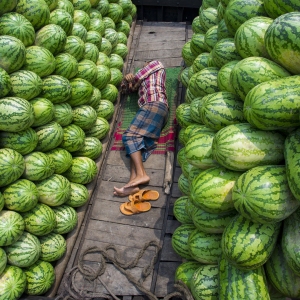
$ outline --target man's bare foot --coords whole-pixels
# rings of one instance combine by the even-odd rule
[[[125,197],[132,194],[137,193],[139,191],[139,187],[136,186],[132,187],[127,187],[123,186],[125,187],[119,188],[114,187],[114,195],[117,196],[121,197]]]
[[[132,180],[127,183],[124,187],[124,188],[135,187],[142,184],[146,184],[149,183],[150,179],[150,177],[149,176],[145,174],[146,175],[141,176],[137,176]]]

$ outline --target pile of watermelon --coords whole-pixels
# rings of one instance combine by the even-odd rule
[[[190,289],[193,296],[196,300],[213,299],[300,299],[300,78],[300,1],[294,0],[203,0],[198,16],[192,22],[192,35],[181,50],[185,66],[180,75],[180,80],[186,89],[185,101],[177,107],[176,116],[180,126],[179,139],[181,147],[176,157],[182,171],[177,183],[183,195],[174,202],[174,214],[180,224],[172,236],[172,247],[184,260],[176,270],[175,279],[183,280]]]
[[[98,173],[97,160],[101,157],[103,149],[102,140],[108,135],[122,77],[124,61],[128,53],[127,42],[132,22],[136,14],[136,6],[129,0],[5,0],[0,2],[0,189],[0,299],[10,300],[19,299],[23,293],[27,295],[41,295],[47,292],[55,282],[55,262],[63,257],[67,249],[66,234],[76,228],[78,221],[77,208],[82,206],[90,199],[87,184],[93,181]]]

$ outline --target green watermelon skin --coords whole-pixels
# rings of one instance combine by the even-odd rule
[[[222,238],[221,245],[224,256],[234,267],[245,271],[257,269],[267,262],[276,246],[277,239],[280,231],[281,222],[278,223],[266,224],[255,223],[238,214],[238,215],[234,217],[225,229]]]
[[[256,166],[265,165],[280,164],[284,158],[283,155],[284,143],[285,137],[281,134],[275,131],[264,131],[251,126],[249,123],[241,123],[239,124],[229,125],[218,131],[215,135],[212,145],[212,154],[215,160],[221,165],[231,170],[242,171],[246,171]]]
[[[98,104],[96,109],[97,115],[98,117],[102,117],[106,119],[106,120],[110,120],[111,119],[113,115],[115,110],[114,107],[113,103],[110,101],[105,99],[101,99]]]
[[[0,277],[7,265],[7,258],[6,253],[3,248],[0,248]]]
[[[270,300],[270,296],[268,290],[267,279],[263,267],[259,267],[253,270],[246,271],[238,269],[234,266],[221,254],[219,262],[219,300],[232,299],[261,299]]]
[[[300,81],[300,75],[298,76],[290,76],[263,82],[255,86],[247,95],[244,102],[244,113],[245,117],[250,124],[262,130],[278,130],[292,127],[296,127],[300,125],[299,115],[300,109],[300,101],[294,101],[299,99]]]
[[[57,8],[52,11],[51,11],[50,15],[49,24],[55,24],[61,27],[65,32],[67,36],[71,33],[73,25],[74,22],[72,17],[66,10]]]
[[[86,130],[91,128],[95,123],[97,118],[97,114],[96,112],[91,106],[87,105],[78,105],[72,109],[73,119],[72,123],[80,127],[81,129]]]
[[[299,276],[296,275],[288,265],[283,253],[281,246],[277,244],[271,256],[266,263],[265,267],[267,278],[271,285],[276,288],[276,290],[280,291],[285,297],[298,298],[300,297],[300,285]]]
[[[1,87],[0,93],[0,97],[2,98],[6,96],[9,92],[11,88],[11,80],[9,75],[1,66],[0,68],[0,89]]]
[[[54,232],[58,234],[65,234],[70,232],[76,227],[78,220],[77,212],[74,208],[65,204],[57,207],[53,208],[56,218],[56,225],[53,231]]]
[[[204,41],[206,48],[210,53],[211,57],[213,54],[213,52],[212,51],[218,41],[218,25],[215,25],[208,29],[205,35]],[[210,64],[210,62],[208,63],[209,67],[217,67],[217,66],[213,60],[213,58]]]
[[[99,51],[98,47],[94,44],[90,42],[86,42],[85,45],[85,49],[83,59],[86,59],[91,61],[96,64],[99,56]]]
[[[86,186],[82,184],[71,182],[71,194],[69,198],[65,203],[65,204],[74,208],[80,207],[84,205],[88,202],[89,198],[89,192]]]
[[[291,191],[288,184],[286,172],[286,167],[283,165],[256,166],[242,174],[237,180],[232,191],[232,200],[237,211],[246,218],[255,222],[266,224],[270,223],[279,222],[285,219],[293,213],[300,206],[300,202],[296,200]]]
[[[212,27],[218,24],[218,13],[216,8],[214,7],[210,7],[206,9],[203,9],[199,14],[199,21],[200,25],[204,28],[205,32],[206,32]]]
[[[187,67],[192,66],[194,59],[195,61],[196,55],[193,54],[190,47],[191,41],[187,41],[182,48],[181,54],[186,66]]]
[[[286,138],[284,145],[284,156],[288,182],[290,188],[293,194],[298,201],[300,201],[300,177],[298,171],[298,167],[300,156],[299,154],[300,150],[300,130],[298,129],[289,134]]]
[[[299,23],[300,21],[300,12],[295,11],[280,16],[274,20],[265,33],[264,42],[268,53],[272,59],[276,62],[281,65],[290,72],[295,75],[300,74],[300,43],[298,38],[298,33],[300,29]]]
[[[16,0],[10,1],[12,0],[6,0],[1,2],[0,11],[0,15],[13,11],[16,6],[18,1]]]
[[[202,264],[196,261],[192,260],[191,261],[187,261],[182,263],[176,268],[175,275],[175,281],[176,281],[180,280],[186,284],[189,289],[190,289],[190,284],[192,277],[194,273],[201,265]]]
[[[174,204],[173,209],[173,213],[175,217],[180,223],[187,224],[193,224],[193,220],[185,213],[186,202],[189,201],[189,197],[187,196],[182,196],[178,198],[177,198]]]
[[[214,167],[206,170],[195,177],[191,185],[190,199],[195,206],[200,208],[207,212],[215,214],[227,213],[235,209],[232,200],[232,189],[236,181],[242,173],[240,172],[232,171],[227,169],[223,167]]]
[[[300,11],[300,5],[298,1],[296,0],[288,0],[284,1],[276,0],[264,0],[264,6],[266,11],[271,18],[275,19],[280,16],[287,13],[296,11]]]
[[[189,197],[190,193],[190,184],[188,180],[188,176],[187,178],[183,173],[179,176],[178,181],[178,187],[181,192],[184,195],[188,195]]]
[[[39,236],[39,240],[41,244],[41,254],[40,259],[44,261],[50,262],[55,261],[61,258],[65,253],[67,249],[67,244],[65,239],[62,235],[52,232],[48,234],[40,237]]]
[[[224,91],[228,92],[235,93],[235,91],[231,83],[230,76],[231,72],[234,67],[239,61],[238,60],[234,60],[230,62],[229,62],[222,66],[218,73],[217,80],[217,84],[220,91]]]
[[[68,79],[70,79],[74,77],[78,74],[78,62],[74,56],[69,53],[61,53],[55,56],[56,65],[55,63],[55,70],[53,74],[62,76]]]
[[[51,150],[45,153],[53,160],[54,166],[54,173],[57,174],[61,174],[64,172],[71,166],[72,162],[72,157],[71,153],[64,149],[59,147],[56,148]]]
[[[79,37],[75,35],[68,35],[66,43],[64,47],[64,52],[65,52],[73,56],[77,61],[78,62],[82,59],[83,59],[85,52],[85,44],[83,40]]]
[[[71,124],[73,119],[72,109],[71,105],[65,102],[64,103],[54,104],[54,118],[53,120],[59,124],[63,127],[64,127]]]
[[[73,107],[76,106],[85,104],[90,101],[91,98],[93,94],[93,85],[88,81],[82,78],[76,77],[70,80],[71,91],[71,95],[67,102],[69,104]]]
[[[87,157],[93,160],[95,160],[101,156],[103,150],[103,146],[100,140],[95,137],[86,137],[83,145],[80,149],[74,152],[72,152],[72,156],[74,157],[78,157],[83,156]]]
[[[73,152],[78,150],[83,146],[85,137],[85,133],[78,125],[74,124],[70,124],[70,125],[64,127],[63,130],[63,137],[62,141],[59,145],[59,147],[64,149],[70,152]]]
[[[96,122],[90,129],[86,130],[85,129],[85,133],[86,137],[95,137],[99,139],[100,141],[106,137],[109,132],[110,128],[108,121],[104,118],[100,117],[97,117]]]

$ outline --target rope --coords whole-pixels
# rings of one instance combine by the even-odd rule
[[[116,245],[110,244],[103,249],[96,247],[91,247],[87,249],[80,255],[77,266],[73,267],[67,274],[63,282],[64,288],[64,292],[56,297],[55,300],[91,300],[94,298],[99,298],[111,300],[120,300],[103,281],[101,277],[105,272],[107,263],[111,263],[143,294],[147,296],[149,300],[158,300],[158,298],[150,291],[145,288],[143,284],[146,279],[151,273],[157,260],[161,246],[155,241],[149,241],[151,242],[145,243],[143,247],[131,261],[126,262],[119,254]],[[137,280],[129,271],[135,267],[146,251],[149,247],[154,247],[155,251],[149,263],[142,270],[141,277]],[[175,296],[185,300],[194,300],[187,286],[181,281],[179,281],[174,284],[176,291],[165,296],[163,300],[168,300]],[[96,269],[84,264],[84,257],[88,254],[94,254],[96,253],[100,254],[100,258],[98,262],[99,267]],[[79,274],[84,278],[84,282],[86,281],[93,286],[92,290],[85,288],[78,287],[76,283],[76,278]],[[108,293],[102,293],[96,292],[96,288],[100,284],[105,288]],[[113,254],[108,254],[110,249]]]

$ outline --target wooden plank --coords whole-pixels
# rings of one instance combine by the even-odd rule
[[[153,32],[154,33],[150,33],[147,35],[141,35],[139,42],[139,43],[152,41],[153,43],[168,42],[181,41],[185,38],[184,34],[181,33],[183,32],[173,32],[172,35],[167,34],[169,33],[164,34]]]
[[[181,167],[176,167],[174,173],[174,177],[173,181],[177,183],[179,178],[182,173],[182,171]]]
[[[182,48],[186,42],[185,40],[177,40],[176,43],[171,44],[170,42],[162,42],[158,44],[159,43],[154,43],[149,40],[147,40],[147,41],[139,43],[137,50],[137,51],[146,50],[156,50],[161,49],[159,50],[172,49],[176,48],[178,49]]]
[[[185,34],[185,26],[183,25],[179,27],[169,26],[170,25],[156,26],[151,26],[143,25],[141,33],[144,35],[151,34],[151,32],[159,33],[164,34],[167,32],[171,35],[178,33]]]
[[[162,251],[161,256],[161,261],[167,261],[182,262],[182,257],[179,256],[174,250],[172,246],[172,240],[171,235],[167,234],[169,235],[166,234],[164,238]]]
[[[173,234],[175,229],[181,225],[181,223],[175,219],[171,220],[167,220],[166,229],[166,234]]]
[[[178,58],[161,58],[163,59],[160,59],[165,68],[176,67],[180,66],[180,60],[182,63],[182,58],[181,60]],[[145,62],[145,60],[141,61],[136,60],[134,63],[134,68],[142,68]]]
[[[184,195],[183,194],[180,190],[179,191],[178,185],[179,184],[175,183],[172,185],[172,189],[171,193],[172,197],[178,198]]]
[[[178,49],[174,49],[160,50],[162,49],[156,50],[138,51],[136,53],[136,57],[134,57],[138,60],[148,60],[166,58],[172,57],[175,58],[182,58],[181,51],[179,48]]]
[[[148,27],[146,26],[161,27],[165,26],[172,27],[181,27],[186,25],[186,22],[154,22],[148,21],[150,22],[143,22],[143,26]]]
[[[144,213],[137,214],[129,216],[123,215],[120,211],[119,206],[120,208],[120,202],[102,200],[100,201],[95,201],[91,214],[90,218],[96,221],[101,220],[99,221],[113,222],[114,226],[120,226],[120,224],[134,225],[152,229],[161,229],[163,222],[163,217],[165,210],[164,208],[156,207],[152,206],[150,210]],[[94,233],[97,234],[97,232]]]

